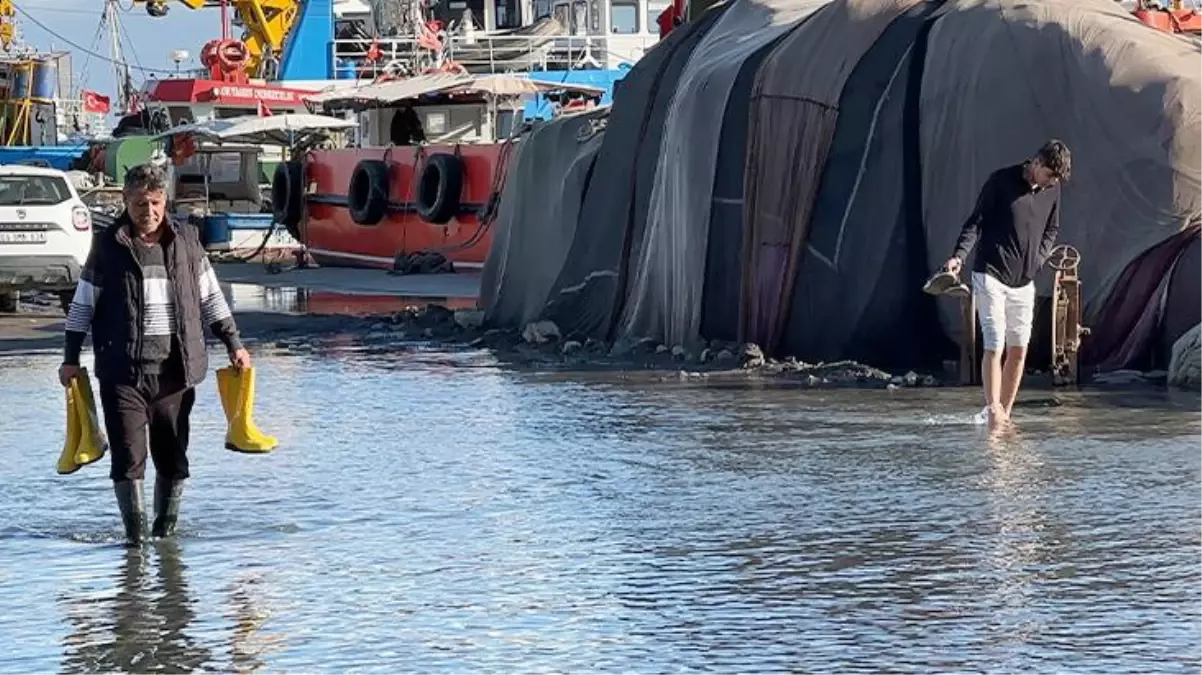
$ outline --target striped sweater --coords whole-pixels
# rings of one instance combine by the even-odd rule
[[[177,349],[176,338],[178,331],[174,289],[168,277],[163,244],[146,244],[139,242],[131,245],[142,272],[143,284],[141,371],[147,374],[156,374]],[[231,311],[220,288],[217,276],[207,258],[201,258],[198,283],[201,297],[201,315],[203,323],[210,326],[215,335],[221,337],[231,351],[241,347]],[[65,362],[77,364],[84,339],[92,323],[93,315],[102,290],[90,274],[85,274],[78,284],[67,314],[66,329],[68,338]]]

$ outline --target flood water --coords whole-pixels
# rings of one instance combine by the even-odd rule
[[[380,355],[336,338],[299,350],[257,352],[259,425],[282,441],[274,454],[250,457],[223,450],[224,424],[212,377],[201,386],[193,423],[193,473],[184,502],[180,537],[133,554],[123,548],[105,460],[68,477],[53,472],[63,437],[63,395],[55,380],[56,354],[0,358],[0,575],[0,672],[283,672],[577,672],[786,671],[1197,672],[1202,665],[1199,403],[1198,396],[1064,395],[1066,406],[1018,410],[1019,434],[995,440],[968,422],[980,406],[973,391],[804,391],[775,387],[524,372],[498,367],[487,353],[411,350]]]

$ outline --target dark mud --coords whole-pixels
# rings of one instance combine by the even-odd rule
[[[890,372],[858,362],[807,363],[791,357],[780,359],[766,357],[758,345],[714,341],[693,345],[665,345],[651,339],[627,340],[611,343],[571,335],[563,336],[553,322],[539,321],[519,330],[486,326],[481,310],[453,310],[437,304],[410,307],[392,314],[358,315],[244,311],[235,313],[245,344],[296,352],[318,351],[321,338],[348,338],[370,351],[387,351],[420,342],[449,350],[486,349],[502,364],[513,368],[555,371],[621,371],[664,380],[691,379],[744,381],[758,379],[804,388],[853,388],[888,389],[959,386],[956,372]],[[63,315],[52,294],[23,294],[18,312],[0,315],[0,353],[36,352],[61,348]],[[1164,388],[1165,372],[1120,371],[1092,377],[1086,384],[1106,388],[1129,389]],[[1023,388],[1051,388],[1050,377],[1036,369],[1030,370]]]
[[[932,373],[909,372],[895,374],[852,361],[810,364],[791,358],[779,360],[765,357],[759,345],[713,342],[686,347],[665,345],[649,339],[612,343],[561,335],[553,323],[544,321],[528,325],[521,331],[485,326],[481,310],[452,310],[436,305],[410,308],[389,316],[359,317],[308,317],[324,324],[334,333],[355,335],[360,343],[369,348],[416,342],[434,343],[445,349],[487,349],[502,363],[513,367],[549,370],[598,370],[645,371],[669,379],[738,379],[767,378],[804,387],[858,387],[880,389],[942,386],[950,383]],[[301,351],[318,349],[308,338],[321,332],[319,323],[308,323],[303,334],[291,334],[291,327],[282,325],[266,330],[243,330],[248,342]]]

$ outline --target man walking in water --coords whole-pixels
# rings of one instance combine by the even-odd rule
[[[979,244],[972,275],[972,289],[981,327],[984,352],[981,369],[989,425],[996,426],[1008,422],[1022,377],[1034,313],[1035,296],[1034,277],[1050,255],[1059,231],[1061,182],[1069,180],[1071,173],[1070,149],[1060,140],[1050,140],[1041,147],[1034,157],[1022,163],[1002,168],[991,174],[980,191],[975,208],[965,223],[952,256],[944,265],[947,271],[957,274],[975,244]]]
[[[232,363],[239,368],[250,367],[250,356],[241,343],[235,322],[194,228],[174,225],[167,217],[166,177],[162,170],[145,164],[127,171],[124,187],[125,210],[112,226],[95,238],[68,311],[63,365],[58,372],[64,387],[79,373],[79,358],[87,331],[92,330],[99,394],[111,449],[111,476],[127,539],[134,545],[143,542],[146,527],[142,491],[148,445],[156,470],[153,535],[162,537],[174,535],[185,480],[189,475],[187,452],[190,413],[195,400],[195,386],[204,379],[208,366],[203,327],[206,323],[227,348]]]

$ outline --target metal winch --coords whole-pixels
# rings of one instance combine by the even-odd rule
[[[1050,368],[1055,386],[1074,386],[1079,383],[1079,355],[1082,338],[1089,335],[1089,329],[1081,324],[1081,284],[1079,276],[1081,254],[1075,247],[1064,244],[1052,249],[1047,264],[1055,271],[1052,296],[1051,321],[1051,361]],[[960,296],[962,334],[959,365],[960,382],[965,385],[980,384],[980,356],[977,343],[977,320],[974,296],[970,293]]]

